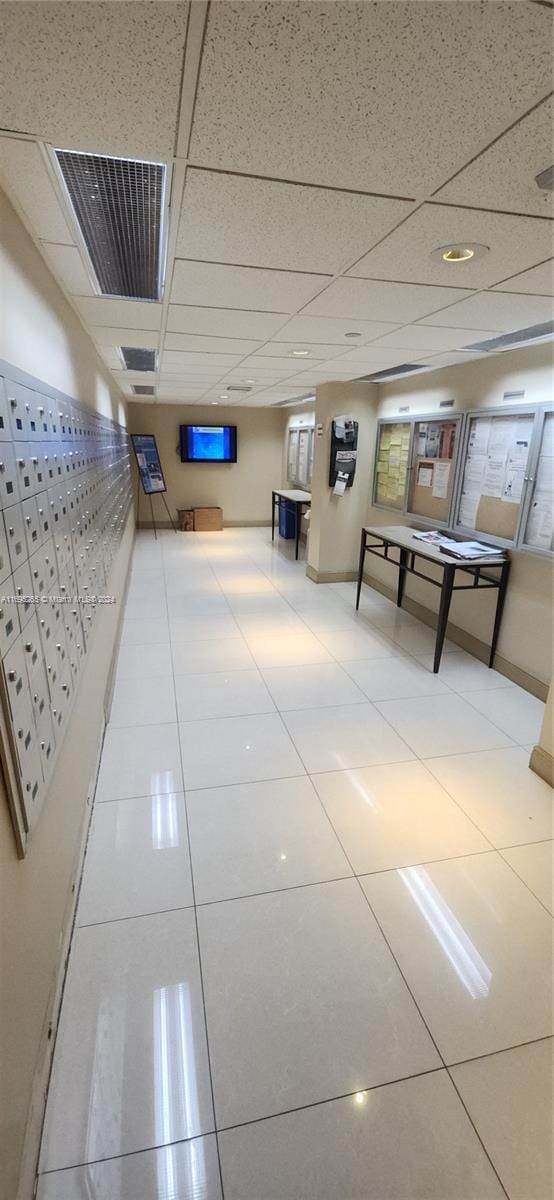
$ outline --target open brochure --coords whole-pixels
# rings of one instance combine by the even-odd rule
[[[459,542],[454,540],[444,539],[440,545],[440,551],[453,557],[466,560],[501,555],[503,552],[495,548],[475,541]]]

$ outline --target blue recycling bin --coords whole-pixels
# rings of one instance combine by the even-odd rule
[[[279,504],[279,535],[285,539],[293,539],[296,534],[296,511],[294,505],[284,497],[280,497]]]

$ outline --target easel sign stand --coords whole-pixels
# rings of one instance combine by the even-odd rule
[[[138,474],[137,487],[137,527],[139,522],[139,508],[141,483],[144,494],[148,496],[149,500],[152,524],[157,541],[157,529],[154,516],[152,498],[153,494],[159,494],[163,502],[172,527],[174,532],[178,532],[165,499],[166,485],[154,435],[138,434],[131,436],[132,443],[136,458]]]

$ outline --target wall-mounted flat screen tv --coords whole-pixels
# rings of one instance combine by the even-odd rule
[[[182,462],[207,463],[233,463],[237,461],[237,427],[233,425],[180,425],[180,457]]]

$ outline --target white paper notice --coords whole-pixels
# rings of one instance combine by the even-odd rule
[[[344,473],[339,471],[337,477],[333,490],[333,494],[339,495],[343,495],[345,493],[348,475]]]
[[[460,524],[470,529],[475,528],[479,498],[479,493],[474,491],[462,493],[459,514]]]
[[[487,460],[483,477],[482,494],[488,496],[499,498],[502,496],[503,492],[506,469],[506,454],[497,454],[493,455],[489,454]]]
[[[420,464],[417,473],[417,485],[425,487],[431,487],[433,480],[434,466],[427,466]]]
[[[448,489],[450,470],[450,462],[437,462],[434,466],[434,472],[432,492],[433,497],[440,498],[446,498],[448,494]]]
[[[552,500],[544,500],[534,499],[529,514],[525,540],[528,545],[547,550],[552,548],[554,525]]]
[[[472,421],[470,433],[469,437],[468,450],[471,454],[479,455],[486,454],[488,449],[490,432],[492,423],[490,419],[480,419],[478,418]]]
[[[521,500],[523,489],[525,471],[524,467],[519,467],[508,463],[505,475],[504,485],[502,493],[502,500],[509,502],[519,503]]]
[[[507,456],[508,451],[515,441],[517,423],[514,418],[506,417],[496,417],[491,424],[491,430],[489,438],[488,451],[489,455],[496,457]]]

